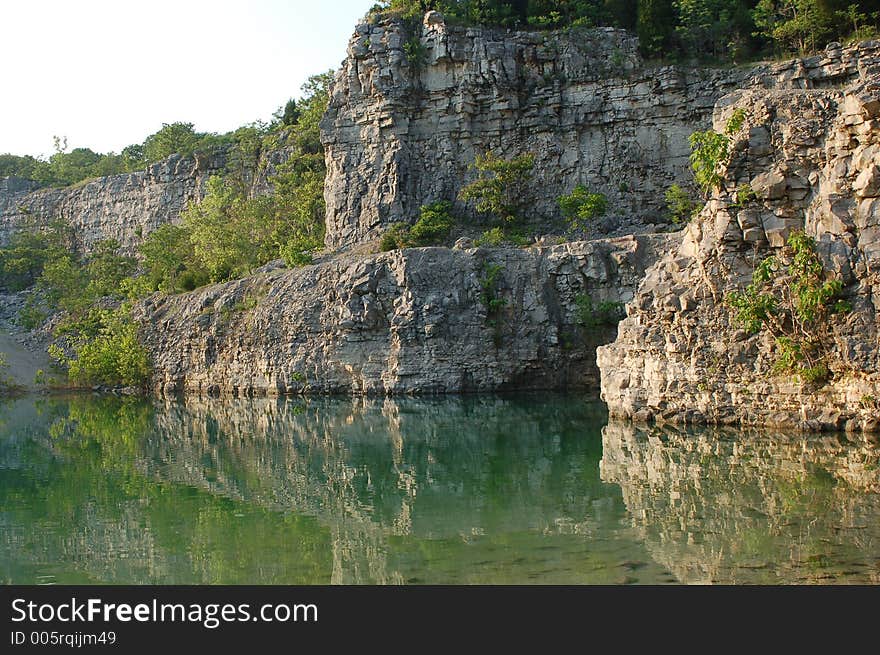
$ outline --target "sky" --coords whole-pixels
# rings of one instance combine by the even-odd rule
[[[223,133],[256,120],[267,121],[290,97],[300,97],[300,87],[310,75],[338,68],[344,58],[348,37],[376,0],[138,0],[2,0],[0,16],[0,153],[41,156],[53,153],[53,136],[67,137],[69,148],[88,147],[97,152],[117,152],[159,130],[163,123],[181,121],[194,123],[196,131]]]

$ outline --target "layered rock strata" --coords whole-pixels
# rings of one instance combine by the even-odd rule
[[[226,157],[184,157],[174,155],[139,172],[102,177],[65,188],[50,188],[27,192],[0,190],[0,243],[4,242],[11,233],[32,221],[40,225],[59,218],[72,227],[77,247],[87,252],[95,242],[114,238],[127,252],[132,252],[145,236],[162,224],[179,222],[180,213],[190,201],[201,199],[204,194],[207,181],[211,175],[223,171]]]
[[[679,422],[785,426],[811,430],[879,430],[878,327],[880,296],[880,79],[875,59],[861,62],[859,80],[843,88],[744,90],[725,97],[716,108],[715,129],[723,133],[734,113],[745,121],[731,137],[731,159],[723,171],[723,185],[686,229],[680,246],[648,271],[613,343],[599,349],[598,360],[602,373],[602,394],[614,416]],[[748,284],[756,265],[770,254],[777,253],[793,231],[802,231],[816,240],[827,279],[838,278],[852,310],[828,321],[832,379],[826,384],[809,384],[796,375],[777,373],[778,346],[766,331],[750,335],[733,322],[725,298]]]
[[[293,271],[271,266],[244,280],[204,288],[191,293],[145,301],[137,316],[148,327],[143,336],[154,362],[153,387],[158,391],[241,395],[351,392],[361,394],[441,393],[524,389],[597,388],[594,347],[610,337],[607,328],[586,329],[577,323],[577,298],[588,294],[596,306],[603,301],[628,301],[642,273],[667,243],[668,234],[523,249],[469,250],[422,248],[359,257],[347,256]]]
[[[478,153],[491,151],[505,159],[528,153],[535,155],[534,188],[539,191],[530,206],[529,220],[551,222],[559,217],[557,198],[582,184],[609,197],[610,227],[620,232],[644,231],[645,226],[667,222],[664,193],[672,182],[688,182],[689,134],[710,126],[712,109],[717,99],[741,86],[812,88],[836,85],[857,77],[861,69],[878,58],[876,44],[843,49],[836,46],[815,57],[753,68],[719,70],[649,65],[639,58],[636,38],[622,30],[606,29],[553,32],[517,32],[449,26],[434,12],[417,28],[398,20],[359,24],[348,46],[348,56],[336,77],[322,129],[328,168],[325,191],[328,247],[345,247],[376,237],[392,223],[415,221],[421,205],[438,200],[454,200],[462,188],[477,176],[472,166]],[[457,202],[457,213],[473,216],[473,207]]]

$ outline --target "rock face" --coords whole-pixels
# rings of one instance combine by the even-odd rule
[[[816,88],[854,79],[868,62],[877,58],[876,47],[830,48],[824,55],[746,70],[715,70],[649,66],[639,58],[636,38],[621,30],[603,29],[569,32],[516,32],[447,26],[437,14],[416,29],[400,21],[358,25],[349,45],[347,58],[337,75],[322,126],[328,169],[325,191],[328,247],[346,247],[377,236],[393,222],[414,222],[421,205],[438,200],[452,200],[477,174],[471,167],[477,154],[488,151],[507,158],[527,153],[535,154],[534,183],[538,192],[530,214],[537,221],[558,219],[557,197],[582,184],[608,196],[613,225],[618,233],[642,231],[647,224],[665,223],[664,192],[671,183],[689,181],[689,134],[710,125],[713,105],[719,98],[741,86]],[[472,216],[472,208],[458,203],[457,212]]]
[[[534,218],[558,218],[557,197],[581,183],[610,196],[614,210],[635,226],[658,216],[665,188],[685,172],[689,151],[686,137],[696,128],[708,123],[714,101],[740,79],[736,73],[645,67],[638,56],[636,38],[622,30],[602,29],[571,33],[557,32],[534,33],[452,27],[436,17],[415,29],[400,21],[359,25],[349,45],[348,56],[336,78],[321,134],[327,150],[327,245],[336,249],[376,236],[394,221],[413,222],[421,205],[440,199],[454,200],[463,186],[476,177],[471,167],[477,154],[489,150],[508,158],[529,152],[536,155]]]
[[[880,304],[880,83],[876,43],[863,44],[857,79],[837,88],[774,89],[754,88],[733,93],[719,102],[715,116],[716,131],[722,131],[735,110],[745,118],[743,126],[731,136],[731,161],[724,171],[723,187],[686,229],[681,246],[649,270],[621,325],[616,342],[599,349],[598,361],[602,372],[602,393],[612,415],[665,421],[784,426],[813,430],[836,429],[876,431],[880,425],[877,414],[880,383],[878,372],[878,308]],[[833,380],[819,388],[800,382],[796,376],[774,374],[775,344],[770,336],[749,335],[732,323],[725,297],[749,283],[756,264],[783,245],[788,235],[797,229],[816,239],[826,272],[842,280],[852,311],[834,321],[830,338],[839,357],[831,363]],[[750,184],[756,198],[738,203],[736,190]]]
[[[225,157],[184,157],[174,155],[139,172],[104,177],[65,188],[52,188],[33,191],[28,187],[11,189],[0,186],[0,243],[30,218],[41,224],[57,218],[65,220],[73,229],[78,246],[86,251],[98,240],[116,239],[126,251],[132,251],[147,234],[162,224],[178,222],[180,213],[190,201],[201,198],[210,175],[221,172],[225,164]]]
[[[627,301],[645,269],[667,243],[668,235],[566,244],[545,248],[485,250],[413,249],[360,257],[347,256],[294,271],[268,266],[251,278],[146,302],[138,309],[141,321],[150,327],[143,336],[154,361],[153,385],[157,391],[241,395],[351,392],[357,394],[438,393],[523,389],[597,388],[594,347],[609,338],[608,329],[586,329],[576,323],[577,296],[589,294],[595,304],[605,301]]]

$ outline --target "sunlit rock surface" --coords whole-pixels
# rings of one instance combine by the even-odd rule
[[[745,120],[730,138],[731,160],[723,172],[723,182],[698,217],[690,222],[679,246],[647,271],[613,344],[599,348],[598,361],[602,374],[602,394],[613,416],[681,423],[708,423],[777,426],[807,430],[877,431],[880,394],[878,324],[880,301],[880,101],[880,70],[874,57],[865,57],[854,82],[846,75],[800,89],[746,89],[724,97],[716,107],[715,130],[723,133],[735,111]],[[766,332],[751,336],[732,322],[725,297],[749,284],[756,264],[779,249],[793,231],[802,231],[816,240],[826,273],[843,281],[843,297],[852,304],[852,311],[829,324],[827,342],[835,354],[828,364],[834,378],[818,388],[791,375],[776,373],[774,339]],[[755,198],[740,203],[736,191],[748,185]],[[861,46],[865,50],[878,47],[871,41]]]
[[[185,294],[143,301],[136,313],[153,360],[153,388],[162,393],[224,394],[228,395],[346,393],[368,394],[443,393],[502,390],[579,388],[596,392],[595,346],[614,337],[608,326],[588,327],[578,324],[577,297],[590,295],[593,303],[628,301],[643,272],[666,248],[671,235],[652,235],[520,249],[474,249],[418,248],[365,256],[344,256],[293,271],[271,266],[245,280],[210,286]],[[495,269],[494,282],[487,282]]]

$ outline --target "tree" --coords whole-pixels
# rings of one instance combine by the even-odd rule
[[[7,153],[0,155],[0,178],[15,176],[33,180],[34,171],[38,162],[33,156],[18,156]]]
[[[568,220],[573,229],[583,229],[588,227],[597,219],[605,215],[607,208],[607,198],[604,194],[590,191],[583,185],[577,185],[571,193],[558,198],[558,203],[564,218]]]
[[[192,154],[201,136],[194,131],[193,123],[176,122],[171,124],[163,123],[159,131],[147,137],[143,144],[143,151],[144,159],[148,162],[155,162],[163,160],[173,154],[181,154],[185,155]]]
[[[284,106],[280,116],[281,125],[290,126],[295,125],[298,121],[300,116],[300,112],[295,99],[290,98]]]
[[[778,255],[767,257],[755,268],[752,283],[743,290],[731,293],[726,298],[734,323],[751,333],[766,331],[774,338],[776,357],[774,369],[779,372],[795,373],[806,382],[823,383],[831,376],[829,365],[834,354],[833,328],[841,316],[851,312],[852,305],[840,297],[843,290],[842,280],[825,270],[813,239],[802,232],[793,232]]]
[[[725,135],[711,130],[697,131],[691,134],[689,140],[692,150],[690,161],[695,180],[705,195],[709,194],[720,185],[723,180],[719,167],[728,157],[730,139]]]
[[[477,155],[474,166],[479,172],[478,179],[466,186],[460,193],[460,199],[466,201],[475,201],[477,212],[489,214],[502,224],[514,224],[522,219],[525,209],[531,205],[534,197],[534,192],[531,187],[532,173],[535,161],[534,155],[530,154],[521,155],[511,160],[505,160],[490,153]]]
[[[818,0],[760,0],[752,13],[758,33],[768,38],[781,50],[795,50],[802,54],[814,49],[832,33],[833,14]]]
[[[636,28],[642,52],[649,57],[660,57],[670,53],[676,19],[672,0],[638,0],[637,21]]]

